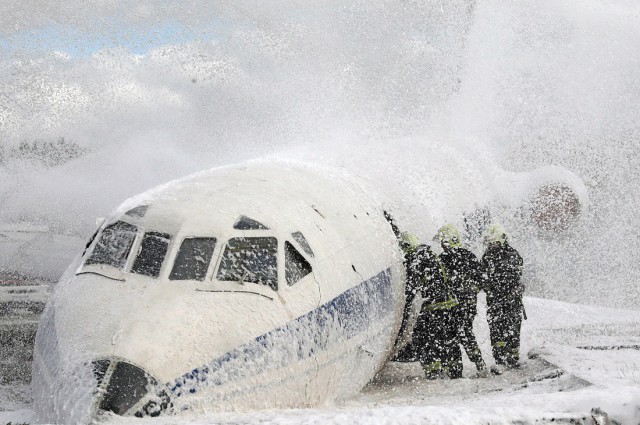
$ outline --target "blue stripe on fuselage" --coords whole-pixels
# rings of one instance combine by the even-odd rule
[[[200,386],[218,386],[226,383],[290,365],[292,361],[301,361],[327,349],[332,344],[340,343],[368,330],[373,323],[377,323],[391,312],[394,303],[390,268],[346,291],[330,301],[286,324],[256,338],[213,360],[208,364],[193,370],[167,384],[176,397],[196,392]]]

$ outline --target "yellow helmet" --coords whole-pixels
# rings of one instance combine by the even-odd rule
[[[403,250],[411,252],[416,249],[416,248],[420,243],[417,237],[409,232],[403,231],[400,235],[400,244]]]
[[[502,226],[498,224],[494,224],[488,228],[485,232],[484,237],[484,243],[488,245],[488,244],[497,242],[502,243],[507,242],[508,238],[508,235],[505,230]]]
[[[453,224],[447,224],[439,229],[434,239],[440,241],[441,244],[452,247],[462,247],[462,240],[460,232]]]

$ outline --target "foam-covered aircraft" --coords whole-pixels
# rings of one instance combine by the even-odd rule
[[[105,219],[54,289],[40,322],[35,344],[32,385],[35,411],[46,422],[85,422],[96,415],[149,416],[180,413],[185,410],[218,410],[313,406],[347,398],[361,389],[375,374],[394,350],[404,305],[405,274],[397,239],[381,208],[356,182],[309,166],[265,162],[210,170],[174,181],[128,200]],[[557,197],[559,192],[542,185],[535,195]],[[551,217],[577,213],[572,209],[544,213]]]
[[[73,423],[103,410],[126,416],[152,416],[169,411],[178,413],[185,409],[235,409],[308,406],[348,397],[362,388],[385,361],[396,338],[403,305],[404,271],[397,241],[379,206],[368,198],[354,183],[309,169],[273,164],[264,164],[207,171],[167,184],[123,203],[105,221],[57,285],[44,312],[36,339],[33,368],[34,406],[43,421]]]

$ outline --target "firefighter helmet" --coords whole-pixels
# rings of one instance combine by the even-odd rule
[[[434,239],[439,241],[445,247],[462,247],[462,240],[460,232],[453,224],[447,224],[439,229]]]
[[[411,252],[415,250],[420,243],[417,237],[411,233],[404,230],[400,235],[400,245],[404,251]]]
[[[502,226],[498,224],[494,224],[488,228],[485,232],[484,239],[484,243],[488,245],[488,244],[498,242],[503,243],[508,241],[509,237],[505,230]]]

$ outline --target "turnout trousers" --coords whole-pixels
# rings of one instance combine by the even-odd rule
[[[522,316],[519,310],[503,311],[493,309],[489,309],[488,314],[488,319],[492,349],[492,353],[496,364],[503,365],[507,367],[517,367],[519,360],[520,335],[522,320]]]
[[[477,313],[476,306],[470,303],[464,303],[460,305],[459,318],[459,325],[460,343],[463,346],[468,357],[476,366],[479,371],[487,368],[485,364],[475,336],[473,330],[473,322]]]
[[[427,378],[439,377],[443,372],[453,378],[461,376],[462,368],[462,362],[457,363],[457,359],[461,354],[459,346],[459,339],[457,333],[457,328],[451,309],[433,309],[423,308],[418,318],[415,326],[413,343],[418,355],[418,359],[425,372]]]

